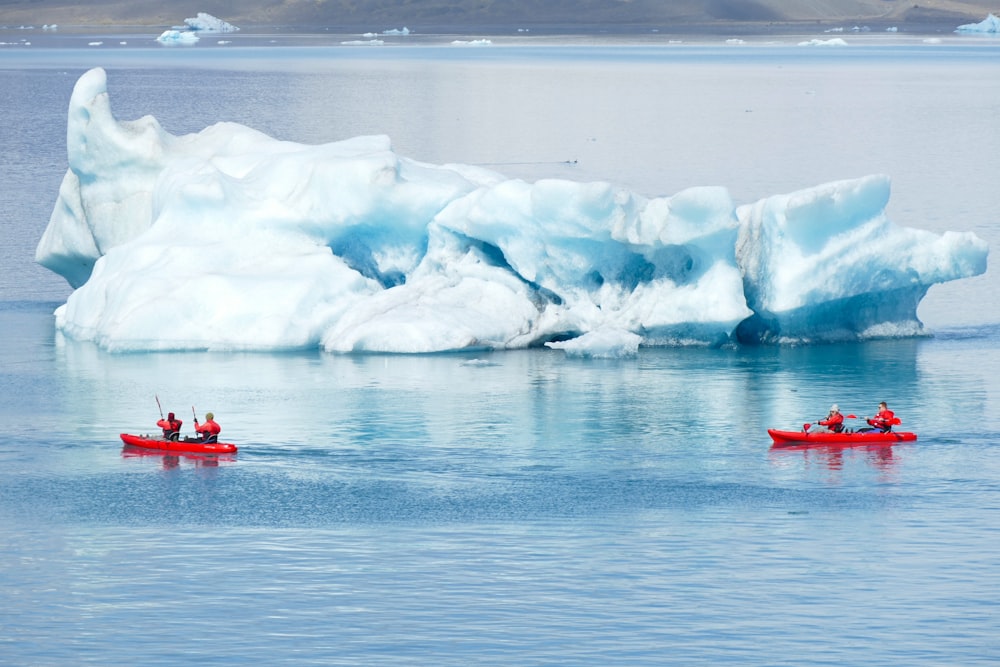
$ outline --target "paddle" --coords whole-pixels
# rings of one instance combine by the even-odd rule
[[[161,420],[165,418],[164,417],[161,404],[157,395],[154,394],[158,407],[161,416]]]

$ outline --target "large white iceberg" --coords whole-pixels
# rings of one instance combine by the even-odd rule
[[[398,156],[385,136],[362,137],[316,146],[280,141],[238,124],[219,123],[192,135],[171,136],[150,116],[123,123],[113,118],[103,69],[90,70],[79,79],[70,102],[67,135],[69,168],[35,258],[77,288],[56,312],[56,326],[71,338],[93,341],[110,350],[271,350],[321,347],[330,351],[428,352],[477,348],[505,349],[546,345],[578,354],[628,354],[638,345],[805,341],[916,334],[922,329],[915,310],[930,285],[984,273],[988,246],[972,233],[937,234],[895,226],[884,215],[890,180],[880,175],[833,183],[736,207],[724,187],[696,187],[668,197],[648,198],[611,184],[547,180],[529,183],[472,166],[426,164]]]

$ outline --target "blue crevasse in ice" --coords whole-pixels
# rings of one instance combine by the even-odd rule
[[[552,179],[529,183],[470,165],[430,165],[398,156],[385,136],[362,137],[315,146],[279,141],[241,125],[221,122],[189,136],[170,136],[151,116],[121,123],[112,116],[104,71],[96,68],[80,77],[71,99],[67,135],[69,165],[50,222],[37,248],[36,261],[65,277],[76,290],[56,312],[56,326],[72,339],[91,340],[110,350],[240,349],[269,350],[321,347],[327,350],[416,353],[476,348],[509,349],[547,344],[570,353],[628,354],[641,345],[789,342],[910,335],[922,332],[915,310],[930,285],[984,273],[988,246],[971,232],[938,234],[896,226],[885,217],[890,180],[880,175],[826,184],[736,207],[724,187],[695,187],[669,197],[649,198],[605,182],[583,183]]]

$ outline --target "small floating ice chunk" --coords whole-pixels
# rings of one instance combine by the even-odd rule
[[[195,32],[183,30],[170,29],[165,31],[155,40],[167,46],[180,45],[192,45],[197,43],[200,39]]]
[[[832,38],[827,40],[816,39],[800,42],[799,41],[798,46],[847,46],[848,44],[843,38]]]
[[[596,358],[622,358],[635,356],[642,339],[640,335],[621,329],[599,329],[566,341],[544,343],[549,348],[562,350],[569,356]]]

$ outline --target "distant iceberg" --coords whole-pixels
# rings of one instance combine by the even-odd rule
[[[203,12],[199,12],[195,18],[186,18],[184,27],[177,27],[164,31],[156,40],[165,45],[194,45],[200,40],[199,33],[225,33],[239,31],[239,28],[229,23]]]
[[[982,22],[975,24],[969,24],[961,25],[954,31],[957,33],[1000,33],[1000,18],[991,13]]]
[[[848,44],[843,38],[832,38],[826,40],[816,39],[800,42],[797,44],[800,46],[847,46]]]
[[[156,40],[162,44],[170,46],[175,45],[192,45],[197,43],[200,38],[194,31],[170,29],[163,32]]]
[[[916,309],[930,285],[982,274],[986,269],[988,245],[970,232],[939,234],[896,226],[885,215],[891,184],[883,174],[834,182],[737,206],[723,187],[692,187],[668,197],[649,198],[609,183],[547,179],[530,183],[471,165],[433,165],[398,156],[387,137],[370,135],[316,146],[280,141],[247,127],[224,121],[191,135],[171,136],[150,116],[120,123],[112,115],[104,69],[93,69],[79,78],[70,101],[67,134],[69,168],[35,258],[77,288],[56,312],[56,327],[70,338],[94,342],[109,350],[273,350],[319,348],[333,352],[423,353],[454,350],[550,347],[580,356],[630,356],[641,345],[721,345],[847,340],[921,334]]]
[[[199,12],[195,18],[188,18],[184,21],[190,30],[202,32],[220,33],[229,32],[235,32],[241,29],[225,21],[203,12]]]

